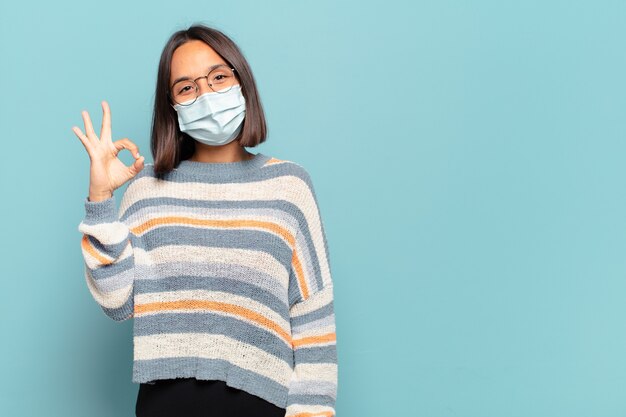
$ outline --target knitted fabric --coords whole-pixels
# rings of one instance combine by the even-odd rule
[[[227,385],[247,391],[287,410],[286,416],[334,416],[337,390],[337,358],[333,291],[327,241],[314,189],[308,172],[299,164],[257,153],[252,159],[227,163],[208,163],[184,160],[161,180],[155,177],[152,163],[130,180],[117,210],[115,197],[95,202],[84,199],[85,215],[78,228],[82,235],[81,248],[85,263],[85,278],[90,293],[107,316],[119,322],[133,317],[133,382],[139,383],[168,378],[187,377],[225,381]]]

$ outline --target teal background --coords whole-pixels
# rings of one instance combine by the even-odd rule
[[[117,323],[107,318],[91,298],[84,280],[78,225],[83,217],[89,179],[89,157],[70,127],[83,127],[80,110],[87,109],[99,134],[103,99],[111,104],[114,140],[129,136],[151,163],[149,133],[158,58],[169,35],[197,21],[221,29],[239,44],[254,71],[269,124],[269,138],[257,151],[298,162],[309,170],[315,185],[328,238],[335,289],[339,365],[338,416],[520,417],[525,416],[626,416],[626,196],[624,185],[626,82],[626,3],[622,1],[419,1],[209,2],[179,0],[175,2],[0,2],[0,93],[2,217],[0,315],[0,414],[8,416],[133,416],[138,385],[131,383],[132,322]],[[128,164],[132,159],[126,151],[121,158]]]

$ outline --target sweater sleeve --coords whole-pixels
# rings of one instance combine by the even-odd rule
[[[84,263],[84,275],[89,290],[95,300],[107,316],[116,321],[123,321],[133,317],[134,301],[134,283],[135,261],[131,239],[132,235],[128,224],[120,220],[125,201],[128,196],[127,186],[119,213],[116,209],[116,198],[113,196],[105,200],[94,202],[84,199],[85,215],[78,228],[82,233],[81,246]]]
[[[291,377],[288,394],[286,417],[334,417],[338,382],[338,376],[333,289],[326,237],[313,187],[307,173],[305,175],[308,185],[303,193],[300,205],[299,228],[296,234],[290,279],[290,302],[290,319],[294,357],[294,370]]]

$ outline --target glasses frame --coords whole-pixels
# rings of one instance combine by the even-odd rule
[[[232,70],[234,78],[239,82],[238,78],[236,74],[237,73],[236,69],[227,64],[220,64],[211,67],[206,75],[198,77],[193,80],[189,79],[180,80],[170,86],[166,92],[168,97],[172,100],[172,102],[178,105],[185,106],[189,106],[195,103],[199,96],[199,87],[197,81],[200,79],[205,78],[210,89],[220,94],[230,91],[230,89],[227,91],[218,91],[214,90],[208,78],[211,72],[222,66],[227,67]],[[177,83],[184,81],[193,81],[195,88],[195,98],[192,103],[186,104],[182,104],[177,102],[172,95],[171,90]],[[234,83],[231,88],[235,85]]]

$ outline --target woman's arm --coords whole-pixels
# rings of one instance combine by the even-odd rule
[[[333,289],[326,236],[312,183],[307,173],[303,171],[302,176],[306,185],[300,199],[299,229],[296,235],[292,263],[290,282],[290,294],[295,294],[296,299],[290,308],[290,318],[295,368],[290,381],[286,417],[305,416],[334,417],[338,377]]]
[[[91,162],[89,194],[93,200],[85,199],[85,216],[78,228],[83,234],[81,246],[85,264],[85,276],[90,292],[108,316],[118,321],[125,320],[133,316],[134,257],[129,226],[120,220],[122,213],[117,213],[113,191],[128,181],[132,182],[144,166],[144,157],[139,155],[138,147],[126,137],[114,142],[111,138],[111,112],[107,102],[102,100],[103,116],[100,138],[96,135],[88,111],[81,112],[85,126],[85,135],[76,125],[72,129],[87,151]],[[136,161],[128,168],[117,156],[122,149],[129,149]],[[128,198],[129,183],[123,198]],[[121,208],[126,207],[127,202],[123,200]]]
[[[78,228],[83,234],[81,241],[81,248],[84,260],[84,269],[87,285],[93,297],[107,316],[117,321],[122,321],[133,317],[134,301],[133,293],[134,283],[135,261],[131,240],[132,236],[129,225],[120,220],[123,213],[116,211],[116,197],[112,196],[107,199],[99,201],[90,201],[85,198],[85,215]],[[121,207],[125,207],[124,199],[128,198],[128,187],[123,198]]]

